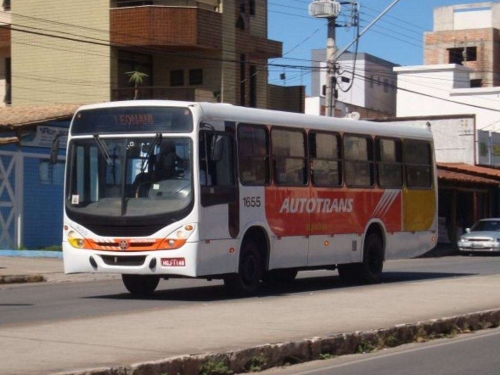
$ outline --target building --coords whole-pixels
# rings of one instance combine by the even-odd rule
[[[500,86],[500,66],[498,62],[500,58],[500,3],[496,2],[482,2],[484,3],[466,4],[434,8],[434,22],[433,31],[424,33],[424,65],[459,64],[472,69],[470,76],[470,87],[483,87]]]
[[[37,248],[57,245],[61,243],[64,152],[60,150],[60,163],[49,165],[50,148],[55,135],[67,131],[69,121],[79,104],[131,99],[163,99],[193,101],[224,102],[242,106],[304,112],[305,87],[282,87],[268,84],[267,63],[269,58],[282,57],[282,43],[267,38],[267,0],[97,0],[87,1],[63,0],[2,0],[0,7],[0,248]],[[131,75],[142,79],[131,81]]]
[[[363,118],[395,116],[396,106],[396,75],[392,69],[398,65],[366,53],[345,53],[337,59],[337,76],[335,112],[336,117],[343,117],[353,112],[359,112]],[[306,99],[306,112],[310,114],[321,115],[325,113],[326,62],[326,50],[312,50],[311,96]]]
[[[161,99],[222,102],[251,107],[272,108],[271,96],[288,96],[286,89],[268,85],[267,59],[282,57],[282,43],[267,38],[267,0],[152,0],[148,1],[108,0],[79,1],[71,0],[14,0],[3,2],[4,12],[0,12],[0,71],[0,95],[3,105],[36,105],[54,103],[88,103],[130,99]],[[298,112],[304,108],[300,100],[297,107],[290,106],[282,109]],[[141,80],[130,79],[134,72],[140,74]]]

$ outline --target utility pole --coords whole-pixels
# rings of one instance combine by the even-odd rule
[[[335,99],[335,89],[336,85],[335,72],[335,37],[336,19],[342,9],[340,3],[334,0],[314,0],[309,6],[309,15],[310,15],[316,18],[326,18],[328,22],[326,57],[327,70],[326,75],[326,87],[325,98],[326,116],[330,117],[334,117]]]

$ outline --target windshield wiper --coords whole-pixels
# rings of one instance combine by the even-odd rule
[[[94,139],[100,151],[104,157],[108,166],[113,166],[113,159],[110,157],[109,152],[109,151],[106,145],[99,137],[99,135],[95,134],[94,137]]]
[[[158,132],[153,140],[146,156],[141,165],[141,172],[145,172],[144,171],[146,167],[146,160],[149,163],[150,158],[153,152],[154,152],[154,148],[161,143],[162,138],[162,134]]]

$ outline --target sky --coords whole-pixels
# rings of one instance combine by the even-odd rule
[[[281,67],[270,66],[269,83],[273,84],[296,85],[303,85],[307,86],[306,94],[310,93],[310,83],[311,49],[326,49],[327,23],[325,19],[311,17],[308,13],[308,7],[312,0],[268,0],[268,38],[283,43],[283,59],[270,59],[269,64],[281,64],[287,66]],[[461,4],[481,3],[487,0],[401,0],[362,36],[359,42],[358,52],[365,52],[403,66],[419,65],[423,64],[423,36],[425,31],[433,31],[433,8]],[[357,0],[360,7],[360,33],[395,0]],[[336,49],[342,49],[354,40],[356,33],[355,28],[336,27]],[[344,6],[338,20],[347,20],[351,6]],[[280,75],[285,72],[286,79],[282,80]]]

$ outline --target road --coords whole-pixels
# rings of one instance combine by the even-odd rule
[[[0,325],[17,324],[102,316],[159,309],[167,309],[202,303],[215,303],[228,299],[221,281],[208,282],[204,280],[171,279],[161,282],[155,295],[149,298],[135,298],[128,294],[119,280],[75,283],[37,284],[1,286],[0,291]],[[420,281],[477,275],[487,275],[500,274],[500,256],[475,256],[469,257],[457,256],[452,257],[403,260],[386,262],[383,280],[383,285],[416,281]],[[349,287],[342,283],[335,272],[316,271],[299,273],[299,279],[292,285],[263,289],[260,298],[269,298],[325,291],[335,293],[344,291]],[[353,288],[365,288],[361,286]]]
[[[496,375],[500,373],[500,358],[497,353],[500,345],[500,329],[494,329],[471,334],[460,335],[455,338],[435,340],[424,344],[410,344],[393,349],[383,350],[367,354],[360,354],[340,357],[335,359],[310,362],[310,363],[283,368],[274,369],[262,372],[262,375],[354,375],[360,374],[381,375],[393,374],[404,375],[420,375],[424,374],[443,375],[468,375],[472,374],[481,375]]]
[[[260,296],[243,299],[228,299],[220,282],[209,283],[201,280],[164,280],[152,298],[137,299],[126,293],[119,280],[84,282],[66,282],[0,287],[0,375],[54,373],[166,360],[189,354],[223,353],[239,350],[250,355],[248,350],[264,345],[283,354],[280,343],[309,352],[310,338],[322,338],[390,327],[406,327],[417,322],[428,322],[445,317],[461,316],[471,313],[499,310],[500,256],[482,256],[406,260],[387,262],[383,284],[349,287],[341,283],[335,272],[304,272],[294,285],[264,289]],[[197,370],[197,357],[189,356],[191,369]],[[61,355],[61,353],[78,353],[78,355]]]

